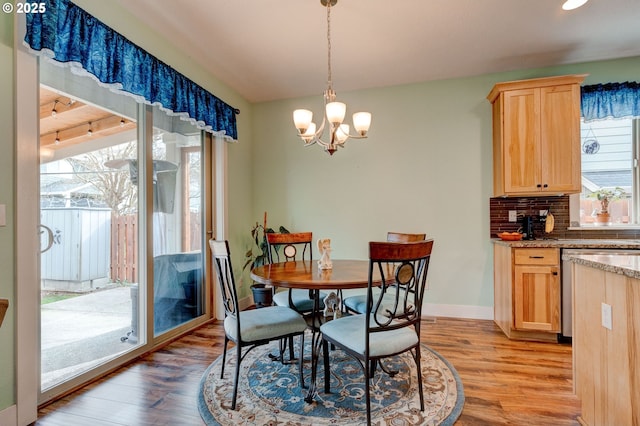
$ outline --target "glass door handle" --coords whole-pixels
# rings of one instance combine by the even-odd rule
[[[40,252],[43,253],[47,251],[51,248],[54,243],[54,235],[51,229],[45,225],[41,224],[40,223],[39,227],[44,229],[44,231],[40,231],[40,235],[46,232],[48,237],[48,242],[46,248],[45,248]]]

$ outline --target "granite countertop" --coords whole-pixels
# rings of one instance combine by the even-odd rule
[[[640,251],[638,255],[632,254],[581,254],[567,255],[563,256],[563,260],[568,260],[575,263],[610,272],[627,276],[636,279],[640,279]]]
[[[590,248],[623,249],[636,249],[640,250],[640,240],[628,239],[542,239],[532,240],[510,241],[505,241],[496,238],[492,240],[494,244],[504,245],[515,248]]]

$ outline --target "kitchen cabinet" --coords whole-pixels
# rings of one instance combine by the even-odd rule
[[[580,264],[573,264],[574,322],[573,347],[574,391],[583,404],[579,424],[593,426],[620,425],[640,425],[640,376],[638,369],[640,362],[640,279]],[[637,260],[630,259],[637,256],[629,256],[629,265],[638,265]]]
[[[558,248],[515,248],[495,244],[494,249],[494,320],[508,338],[520,340],[557,341],[561,326],[561,310],[560,253]]]
[[[487,97],[492,104],[493,118],[493,170],[494,196],[544,196],[560,194],[577,193],[581,192],[580,113],[580,84],[587,75],[570,75],[554,77],[499,83],[495,85]]]

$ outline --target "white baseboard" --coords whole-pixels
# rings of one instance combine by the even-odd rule
[[[0,425],[7,426],[17,426],[17,409],[16,405],[12,405],[1,411],[0,412]]]
[[[494,311],[493,307],[466,305],[427,304],[423,305],[423,316],[447,317],[456,318],[491,320],[494,320]]]

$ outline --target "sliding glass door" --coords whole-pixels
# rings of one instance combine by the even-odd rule
[[[205,161],[202,132],[191,124],[151,107],[138,105],[131,97],[111,93],[90,79],[71,74],[69,70],[41,63],[40,124],[41,315],[40,338],[41,389],[39,402],[43,403],[83,383],[188,328],[205,321],[209,296],[205,276],[204,234],[209,227],[205,219],[205,178],[210,161]]]
[[[144,342],[137,338],[136,327],[140,303],[134,296],[140,282],[138,265],[139,237],[137,230],[140,222],[138,188],[124,163],[138,161],[138,147],[135,118],[93,104],[85,99],[42,84],[40,90],[41,166],[40,170],[41,292],[41,388],[43,392],[67,382],[135,348]]]
[[[153,331],[156,336],[166,331],[183,325],[204,313],[204,298],[203,213],[203,149],[201,133],[197,128],[175,117],[170,117],[158,109],[154,109],[153,120],[154,124],[153,131],[152,158],[153,170],[153,211],[152,215],[153,233],[153,287],[154,309]]]

